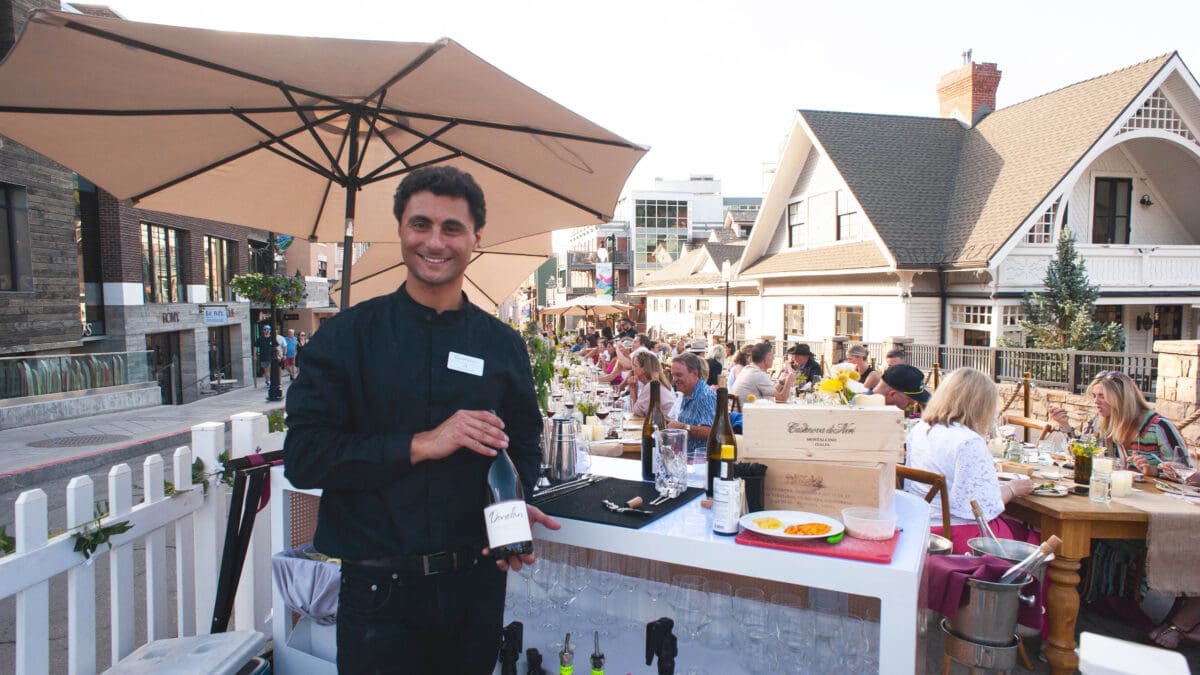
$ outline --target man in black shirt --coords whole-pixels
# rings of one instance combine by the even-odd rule
[[[345,309],[315,332],[301,354],[301,373],[287,393],[288,432],[285,447],[286,476],[299,488],[323,488],[314,546],[322,553],[343,559],[337,634],[340,673],[443,673],[461,675],[492,672],[499,645],[507,569],[533,563],[533,554],[492,562],[487,556],[484,518],[486,475],[497,449],[507,449],[529,495],[539,472],[541,423],[525,344],[514,331],[468,302],[462,288],[464,271],[480,239],[486,213],[482,191],[470,176],[445,166],[411,172],[396,192],[395,209],[408,279],[396,292]],[[559,523],[528,506],[529,521],[557,530]]]
[[[258,366],[264,380],[269,387],[270,381],[270,364],[273,352],[277,351],[277,345],[275,340],[271,334],[271,329],[270,325],[263,325],[261,328],[261,334],[255,341],[255,346],[258,353]]]

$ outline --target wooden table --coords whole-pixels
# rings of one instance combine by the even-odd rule
[[[1063,541],[1054,561],[1048,565],[1046,576],[1051,583],[1046,595],[1049,624],[1049,639],[1044,652],[1054,675],[1067,675],[1077,670],[1078,658],[1076,653],[1075,628],[1080,604],[1078,589],[1081,560],[1089,556],[1092,542],[1097,539],[1146,539],[1148,526],[1148,513],[1113,501],[1106,505],[1094,503],[1086,496],[1070,495],[1066,497],[1023,497],[1015,499],[1007,505],[1005,512],[1040,530],[1042,541],[1055,534]],[[1157,492],[1148,482],[1137,485],[1141,490]]]

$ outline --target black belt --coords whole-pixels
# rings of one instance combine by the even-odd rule
[[[480,552],[481,547],[476,549],[467,548],[447,550],[426,554],[403,555],[379,558],[352,560],[343,560],[343,564],[375,569],[388,570],[411,575],[426,576],[464,571],[477,565],[483,558]]]

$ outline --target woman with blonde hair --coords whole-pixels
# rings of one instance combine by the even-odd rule
[[[632,371],[633,379],[629,386],[630,408],[631,415],[635,417],[644,417],[648,412],[650,395],[649,388],[649,383],[653,381],[661,382],[661,403],[664,408],[664,412],[668,411],[670,405],[668,396],[672,390],[670,378],[665,372],[657,355],[649,351],[639,351],[632,355],[633,367]]]
[[[998,412],[999,400],[997,388],[988,376],[974,369],[964,367],[953,371],[940,385],[926,406],[920,423],[913,427],[907,438],[907,464],[914,468],[944,475],[950,506],[951,524],[941,523],[941,508],[931,506],[931,530],[952,540],[955,554],[968,552],[968,539],[980,536],[971,505],[972,500],[978,501],[994,533],[999,537],[1026,540],[1024,528],[1001,517],[1006,503],[1016,497],[1031,494],[1033,482],[1025,478],[1000,484],[984,437],[991,429]],[[923,498],[929,487],[907,480],[904,490]]]
[[[1102,371],[1096,375],[1087,389],[1098,411],[1079,431],[1084,434],[1093,434],[1107,447],[1107,454],[1113,457],[1117,469],[1131,468],[1153,478],[1162,474],[1169,478],[1177,478],[1172,465],[1191,466],[1189,452],[1179,432],[1171,422],[1157,414],[1146,400],[1135,382],[1127,374],[1117,371]],[[1060,408],[1050,408],[1050,415],[1069,436],[1075,431],[1069,423],[1066,411]]]

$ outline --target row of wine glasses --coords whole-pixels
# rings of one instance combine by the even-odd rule
[[[522,569],[508,604],[514,616],[549,634],[561,633],[564,626],[631,640],[642,639],[647,621],[664,615],[674,619],[681,650],[694,655],[728,650],[738,644],[737,661],[746,673],[817,673],[860,670],[878,672],[879,624],[849,611],[846,595],[810,588],[807,600],[792,593],[772,593],[768,598],[761,588],[744,587],[733,590],[727,581],[694,574],[671,574],[666,563],[548,544],[552,550],[539,550],[539,562]],[[691,665],[683,671],[703,675],[705,669]]]

